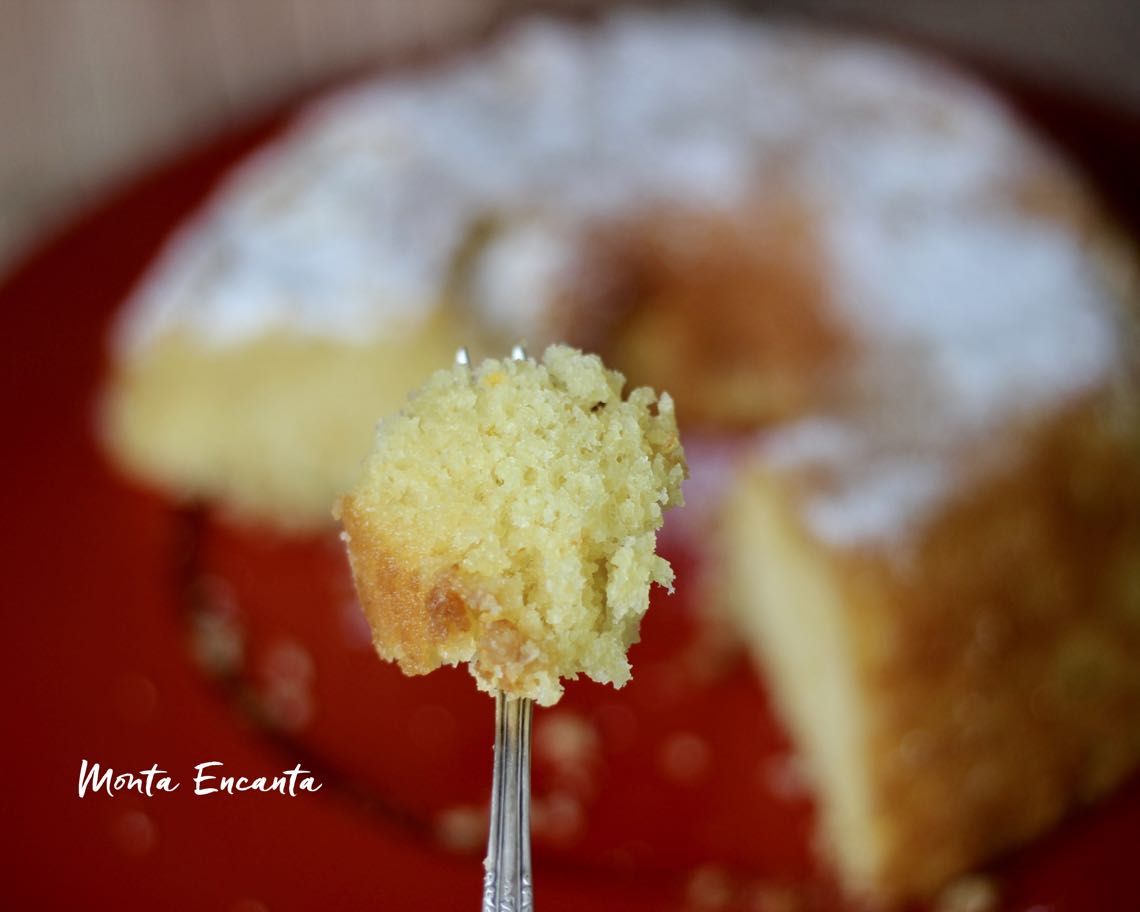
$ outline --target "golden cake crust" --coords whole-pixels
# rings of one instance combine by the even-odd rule
[[[973,490],[930,526],[906,570],[873,563],[850,570],[858,591],[877,593],[875,600],[853,602],[869,617],[863,629],[893,633],[862,645],[873,720],[870,749],[879,805],[888,820],[892,850],[884,861],[881,880],[908,895],[929,892],[953,872],[1040,833],[1074,805],[1084,804],[1120,782],[1140,759],[1140,445],[1136,409],[1100,396],[1063,412],[1031,435],[1024,460],[1000,477]]]
[[[346,498],[339,503],[337,514],[344,527],[345,540],[352,555],[354,574],[361,602],[373,632],[375,646],[382,656],[397,660],[408,674],[424,674],[453,659],[462,651],[463,639],[471,631],[472,621],[467,603],[457,591],[442,581],[425,581],[417,570],[417,557],[384,541],[365,518],[355,500]]]

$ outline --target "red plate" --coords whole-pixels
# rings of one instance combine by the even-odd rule
[[[475,907],[479,891],[483,809],[489,784],[492,703],[459,670],[411,680],[375,660],[354,610],[342,554],[334,539],[287,540],[230,527],[204,514],[184,513],[114,477],[93,437],[95,397],[104,365],[103,341],[109,318],[167,233],[229,165],[272,132],[277,121],[212,145],[137,183],[42,248],[0,288],[5,338],[1,388],[8,433],[4,665],[8,695],[3,760],[5,905],[12,908],[229,910]],[[658,598],[633,653],[636,680],[621,692],[582,682],[535,720],[536,858],[538,900],[543,910],[800,910],[843,908],[810,854],[811,809],[756,679],[741,656],[713,652],[694,616],[692,560],[674,553],[681,583],[676,598]],[[1010,910],[1140,909],[1140,883],[1133,870],[1140,839],[1140,779],[1049,837],[992,868]],[[1024,89],[1016,98],[1087,165],[1126,220],[1140,224],[1140,121]],[[219,760],[230,775],[269,776],[300,763],[324,785],[317,794],[192,795],[195,765]],[[182,784],[174,793],[78,796],[79,770],[84,759],[125,772],[158,766]]]

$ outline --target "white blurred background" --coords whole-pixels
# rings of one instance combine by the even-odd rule
[[[0,270],[44,231],[130,173],[194,139],[256,114],[303,88],[388,57],[446,43],[479,32],[501,16],[540,5],[526,0],[0,0]],[[1036,81],[1099,98],[1140,113],[1140,0],[768,0],[737,5],[885,26],[1000,65]],[[542,7],[605,7],[608,0],[557,0]]]

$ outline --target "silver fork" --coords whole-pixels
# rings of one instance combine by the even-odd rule
[[[496,723],[489,836],[483,887],[482,912],[534,912],[529,819],[530,797],[530,760],[532,701],[527,698],[509,696],[498,690],[496,694]]]
[[[489,833],[483,887],[481,912],[534,912],[530,834],[530,770],[532,702],[529,698],[516,697],[497,691],[495,697],[495,734]],[[455,358],[457,365],[470,366],[467,348],[459,348]],[[514,345],[511,352],[512,360],[525,360],[527,356],[522,345]]]

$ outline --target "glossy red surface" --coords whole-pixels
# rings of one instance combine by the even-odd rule
[[[278,539],[175,508],[116,477],[99,453],[93,432],[106,322],[161,240],[231,162],[266,136],[273,124],[224,139],[135,184],[49,242],[0,286],[5,341],[0,388],[9,442],[5,448],[4,603],[5,746],[0,757],[4,820],[0,905],[10,908],[83,909],[258,910],[474,907],[480,879],[481,810],[489,783],[492,705],[459,670],[410,681],[374,659],[351,608],[351,591],[336,541]],[[789,766],[786,740],[768,711],[760,685],[742,657],[701,647],[691,559],[678,554],[679,595],[657,599],[634,653],[635,681],[621,693],[586,683],[571,687],[564,703],[535,717],[536,892],[544,910],[835,909],[843,907],[809,853],[811,807]],[[1139,909],[1140,780],[994,869],[1010,910]],[[1092,169],[1126,219],[1140,213],[1140,186],[1131,165],[1140,153],[1140,122],[1050,95],[1021,91],[1019,100]],[[300,761],[325,783],[317,795],[192,795],[194,766],[213,759],[234,774],[271,775]],[[77,797],[78,774],[84,758],[125,772],[158,765],[183,784],[174,794]]]

